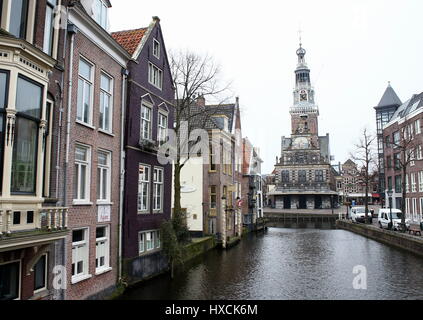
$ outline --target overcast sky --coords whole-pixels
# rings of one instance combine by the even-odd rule
[[[149,26],[152,16],[160,16],[167,49],[191,49],[200,53],[209,53],[221,66],[225,80],[233,81],[233,89],[241,101],[243,134],[248,137],[255,146],[259,147],[264,161],[263,173],[270,173],[280,152],[281,137],[291,134],[289,109],[293,103],[294,71],[297,63],[298,29],[302,30],[303,46],[307,51],[307,59],[316,93],[316,101],[320,109],[320,135],[331,134],[331,152],[335,157],[335,162],[347,160],[364,127],[376,131],[374,106],[377,106],[389,80],[402,101],[409,99],[413,94],[423,92],[423,57],[422,22],[423,0],[312,0],[292,1],[270,0],[253,1],[247,0],[218,0],[210,1],[188,0],[116,0],[112,1],[110,21],[112,31]]]

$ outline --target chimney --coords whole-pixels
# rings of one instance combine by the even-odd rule
[[[199,95],[197,98],[196,102],[197,106],[201,107],[205,107],[206,105],[206,101],[203,95]]]

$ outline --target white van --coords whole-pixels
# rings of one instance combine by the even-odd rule
[[[353,222],[360,223],[364,223],[366,222],[366,218],[365,207],[352,207],[350,213],[351,219]],[[372,217],[370,210],[369,210],[367,219],[370,220]]]
[[[380,228],[385,229],[389,229],[389,226],[391,222],[391,209],[381,209],[379,210],[378,219],[378,224]],[[396,209],[392,209],[393,230],[398,231],[399,229],[399,225],[401,224],[402,214],[401,210]],[[411,221],[408,219],[406,219],[406,226],[409,227]]]

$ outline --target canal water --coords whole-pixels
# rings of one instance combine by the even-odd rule
[[[409,253],[379,243],[347,231],[339,230],[321,230],[269,229],[266,233],[259,235],[252,235],[243,240],[239,245],[227,251],[213,250],[177,274],[174,281],[167,275],[154,279],[126,292],[122,299],[141,300],[299,300],[319,299],[330,300],[370,299],[383,300],[423,299],[423,259]],[[352,270],[357,266],[364,266],[367,271],[367,290],[355,290],[352,283],[357,275]]]

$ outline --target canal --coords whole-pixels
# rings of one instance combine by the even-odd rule
[[[406,252],[387,246],[347,231],[339,230],[321,230],[269,229],[264,235],[252,235],[244,239],[238,246],[226,251],[213,250],[188,266],[176,275],[174,281],[167,275],[154,279],[126,292],[122,299],[158,300],[279,300],[322,299],[326,300],[353,299],[399,300],[408,299],[423,299],[423,259]],[[353,272],[354,267],[362,265],[367,268],[367,290],[354,290],[353,281],[356,276]]]

